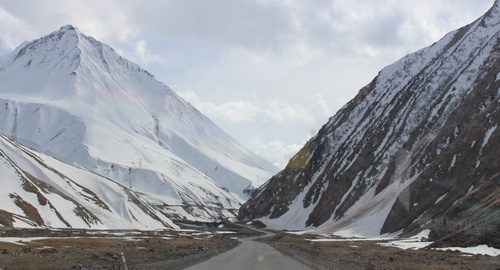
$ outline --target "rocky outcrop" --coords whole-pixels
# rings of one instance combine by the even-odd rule
[[[252,197],[240,209],[239,218],[243,220],[259,219],[276,228],[301,229],[319,226],[322,230],[333,231],[356,227],[359,234],[398,232],[409,232],[436,224],[437,220],[452,220],[476,225],[479,219],[485,224],[484,228],[498,228],[500,211],[495,194],[498,194],[500,163],[499,95],[500,81],[500,1],[496,1],[493,7],[483,16],[471,24],[449,34],[431,46],[406,56],[382,70],[374,80],[360,91],[357,96],[334,115],[308,143],[291,159],[286,168],[253,193]]]

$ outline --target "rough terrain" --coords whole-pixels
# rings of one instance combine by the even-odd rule
[[[500,269],[500,260],[499,256],[495,257],[484,255],[469,255],[451,250],[446,251],[430,250],[404,250],[394,247],[379,246],[378,244],[384,241],[355,241],[313,242],[304,239],[309,238],[314,238],[317,236],[309,235],[296,235],[280,232],[273,237],[261,240],[276,248],[281,252],[293,257],[307,265],[313,269],[341,269],[345,270],[386,269],[478,269]]]
[[[239,243],[236,238],[255,236],[258,233],[244,227],[226,225],[223,229],[206,227],[202,229],[188,230],[184,232],[162,231],[151,231],[147,232],[131,231],[118,232],[69,230],[58,231],[50,230],[10,230],[0,229],[1,237],[24,237],[23,242],[19,244],[0,242],[0,270],[13,269],[124,269],[122,258],[123,253],[128,269],[183,269],[236,247]],[[274,237],[257,239],[272,246],[284,254],[292,257],[312,269],[500,269],[500,258],[480,255],[469,255],[451,250],[447,251],[425,250],[402,250],[398,248],[377,245],[381,241],[357,241],[313,242],[305,240],[316,237],[311,235],[295,235],[278,231]],[[33,237],[41,237],[35,241]]]
[[[110,232],[100,231],[66,230],[61,231],[45,230],[10,230],[0,229],[0,269],[4,270],[11,269],[124,269],[123,256],[129,269],[181,269],[231,249],[240,243],[235,239],[255,235],[251,230],[235,227],[232,233],[226,229],[208,228],[204,230],[188,230],[184,232],[164,231],[114,231]],[[19,243],[10,243],[2,242],[2,237],[21,237],[26,239]],[[41,239],[32,239],[37,237]]]

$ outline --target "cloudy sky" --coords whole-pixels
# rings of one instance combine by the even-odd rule
[[[71,23],[83,32],[111,46],[123,56],[139,64],[208,116],[219,126],[242,143],[278,166],[283,167],[291,156],[341,107],[374,78],[380,69],[407,54],[433,43],[447,33],[471,22],[486,12],[495,0],[244,0],[102,0],[98,1],[78,0],[67,1],[57,0],[0,0],[0,55],[7,54],[23,41],[39,38]]]

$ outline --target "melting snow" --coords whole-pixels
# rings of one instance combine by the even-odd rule
[[[481,148],[481,149],[484,148],[484,147],[488,142],[492,134],[495,130],[497,127],[496,125],[492,127],[486,131]]]
[[[497,126],[496,125],[492,127],[485,132],[485,136],[482,142],[481,148],[480,148],[477,160],[476,159],[476,164],[475,168],[477,168],[480,166],[481,162],[480,163],[480,158],[482,155],[483,150],[486,145],[488,142],[493,132],[496,130]]]
[[[435,202],[435,204],[437,204],[442,200],[449,194],[447,193],[445,193],[445,194],[439,197]]]
[[[454,167],[455,167],[456,162],[457,154],[455,154],[452,159],[450,165],[448,169],[449,171]]]
[[[430,230],[427,229],[422,231],[418,234],[414,236],[409,238],[392,241],[385,243],[380,243],[378,244],[382,246],[386,246],[397,247],[403,249],[417,249],[425,247],[433,242],[428,242],[425,240],[429,237]]]
[[[494,247],[489,247],[486,245],[478,245],[480,246],[470,247],[465,247],[467,248],[461,247],[456,247],[436,248],[432,248],[435,250],[458,250],[463,253],[474,254],[478,254],[487,255],[495,257],[500,255],[500,249],[492,248]]]
[[[434,242],[426,241],[429,236],[430,230],[427,229],[414,236],[409,238],[392,241],[385,243],[379,243],[379,245],[384,246],[396,247],[403,249],[418,249],[426,247]],[[496,256],[500,255],[500,249],[496,249],[485,245],[479,245],[481,246],[469,247],[465,248],[459,247],[433,248],[433,250],[458,250],[463,253],[474,254],[481,254],[485,255]]]

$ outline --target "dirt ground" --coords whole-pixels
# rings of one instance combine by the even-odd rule
[[[256,233],[242,228],[232,233],[225,231],[212,230],[212,232],[202,231],[174,232],[170,231],[158,232],[139,232],[133,231],[104,233],[106,232],[68,231],[57,232],[46,230],[19,230],[7,232],[3,231],[1,236],[19,237],[50,237],[37,240],[28,241],[28,238],[21,244],[0,242],[0,270],[21,269],[124,269],[126,264],[129,270],[138,269],[181,269],[231,249],[240,243],[235,238],[252,236]]]
[[[274,237],[262,240],[282,252],[299,260],[313,269],[397,269],[482,269],[500,269],[500,256],[495,257],[479,255],[467,256],[462,253],[449,250],[448,251],[426,250],[404,250],[394,247],[389,247],[377,245],[382,241],[346,241],[324,242],[312,242],[304,239],[315,237],[306,235],[301,236],[279,232]]]
[[[93,232],[74,230],[70,231],[30,230],[0,231],[0,237],[49,237],[38,240],[26,241],[21,244],[16,244],[0,242],[0,270],[15,269],[124,269],[125,264],[130,269],[181,269],[210,258],[234,247],[240,243],[235,238],[248,237],[256,234],[256,232],[243,227],[234,226],[220,230],[215,229],[180,232],[165,231],[145,232],[132,231],[120,232]],[[312,242],[304,239],[312,236],[301,236],[279,232],[273,237],[260,239],[284,253],[293,257],[314,269],[500,269],[500,258],[487,256],[468,256],[452,251],[417,250],[407,251],[392,247],[381,246],[372,241]],[[234,233],[227,233],[230,229]]]

